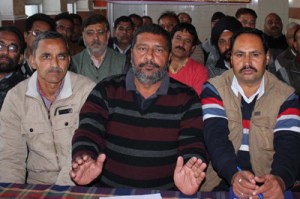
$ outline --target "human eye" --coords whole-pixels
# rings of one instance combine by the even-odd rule
[[[45,53],[41,55],[41,58],[44,60],[51,60],[51,57],[49,53]]]
[[[0,43],[0,50],[4,50],[6,46],[4,43]]]
[[[12,52],[17,52],[18,50],[18,46],[14,44],[10,44],[8,47],[9,51]]]
[[[251,53],[251,56],[254,58],[256,58],[260,56],[260,53],[258,52],[255,52]]]
[[[233,54],[238,58],[242,58],[244,55],[245,54],[241,52],[237,52]]]
[[[185,43],[190,44],[192,43],[192,40],[191,39],[187,39],[186,38]]]
[[[87,36],[93,36],[95,32],[92,30],[87,30],[86,32]]]
[[[162,54],[164,51],[164,49],[160,47],[158,47],[154,49],[155,53],[158,54]]]
[[[57,57],[57,59],[62,61],[66,60],[67,56],[66,54],[59,54]]]

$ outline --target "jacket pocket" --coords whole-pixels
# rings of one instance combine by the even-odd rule
[[[273,143],[274,137],[274,129],[276,122],[276,117],[266,116],[260,117],[256,117],[254,116],[251,124],[250,125],[250,133],[256,134],[250,136],[254,136],[255,140],[254,141],[260,149],[269,151],[273,151],[274,149]]]

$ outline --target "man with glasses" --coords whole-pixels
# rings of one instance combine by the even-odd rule
[[[24,60],[23,64],[20,69],[21,74],[25,77],[29,77],[33,74],[34,70],[32,68],[29,63],[29,58],[32,54],[32,45],[35,38],[37,36],[41,33],[47,31],[55,31],[55,23],[53,19],[49,16],[41,13],[38,13],[33,15],[26,19],[24,36],[26,44],[26,48],[24,54]]]
[[[71,70],[77,73],[88,77],[95,82],[99,82],[106,77],[117,74],[121,74],[125,71],[126,61],[126,56],[119,53],[110,48],[107,47],[110,34],[109,24],[105,16],[99,15],[91,15],[84,21],[83,26],[83,39],[86,47],[87,48],[80,53],[72,57]]]
[[[4,100],[8,91],[17,84],[25,78],[16,72],[20,66],[22,62],[23,58],[23,53],[25,45],[24,39],[22,33],[16,27],[12,26],[2,26],[0,29],[0,111]]]

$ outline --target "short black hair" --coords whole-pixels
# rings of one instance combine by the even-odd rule
[[[132,47],[134,47],[136,43],[138,35],[144,33],[151,33],[157,35],[161,35],[166,39],[167,43],[168,52],[172,51],[171,50],[171,43],[170,34],[160,26],[156,24],[153,24],[149,25],[145,25],[138,28],[134,35],[132,42]]]
[[[159,25],[159,21],[163,18],[168,17],[174,18],[177,22],[178,25],[179,21],[178,17],[174,11],[166,11],[162,13],[158,19],[158,23]]]
[[[244,27],[240,29],[236,32],[235,32],[231,38],[231,45],[230,49],[232,50],[232,49],[237,38],[239,36],[243,34],[252,34],[257,36],[261,39],[265,53],[267,53],[269,49],[268,43],[266,37],[265,39],[265,35],[262,31],[255,28]]]
[[[83,21],[82,30],[87,27],[87,26],[96,24],[100,24],[104,23],[107,29],[108,32],[110,30],[110,26],[108,21],[106,17],[102,15],[96,14],[94,14],[89,16]]]
[[[180,23],[176,25],[172,30],[170,36],[171,34],[171,38],[172,40],[174,36],[177,31],[181,31],[185,30],[189,32],[193,37],[193,40],[192,45],[194,46],[198,44],[199,44],[199,40],[197,32],[195,28],[192,24],[186,23]]]
[[[56,22],[63,19],[68,20],[73,24],[74,24],[73,20],[69,13],[67,12],[64,12],[57,14],[54,19],[55,21]]]
[[[38,21],[42,21],[48,24],[49,24],[49,25],[51,29],[49,30],[54,31],[55,31],[55,29],[56,25],[54,20],[48,15],[42,13],[39,13],[35,14],[27,18],[25,22],[25,31],[27,32],[31,30],[34,22]]]
[[[178,19],[180,15],[184,14],[188,16],[191,21],[192,21],[192,19],[190,15],[188,13],[184,12],[181,12],[177,14]]]
[[[38,47],[39,42],[46,39],[62,39],[64,41],[67,51],[68,55],[70,55],[70,51],[68,43],[65,37],[61,34],[57,32],[53,31],[45,31],[47,32],[43,32],[37,36],[34,40],[32,47],[32,52],[35,57],[36,51]]]
[[[134,28],[134,25],[130,17],[126,16],[122,16],[118,18],[117,18],[114,23],[114,28],[116,29],[121,22],[129,22],[132,28]]]
[[[238,18],[242,15],[247,14],[251,15],[252,16],[256,19],[257,19],[257,15],[255,11],[254,10],[249,8],[242,7],[238,9],[235,14],[235,17]]]
[[[26,47],[24,39],[22,32],[16,27],[14,26],[1,26],[0,28],[0,32],[10,32],[15,34],[16,35],[17,35],[19,42],[20,55],[21,54],[23,54],[24,53],[25,45]]]
[[[81,26],[82,24],[82,18],[79,14],[73,13],[68,14],[70,15],[72,19],[78,19]]]

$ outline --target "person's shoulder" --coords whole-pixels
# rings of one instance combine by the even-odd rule
[[[107,49],[107,55],[114,56],[112,57],[117,57],[121,59],[126,59],[126,55],[120,53],[116,51],[109,47]]]
[[[90,84],[95,85],[95,82],[94,82],[90,79],[87,77],[80,74],[75,73],[71,71],[68,71],[69,76],[70,74],[71,80],[72,81],[76,84],[83,85],[88,85]]]
[[[88,53],[86,48],[84,49],[80,52],[72,56],[72,60],[78,60],[82,59],[83,56],[87,53]]]
[[[171,77],[170,76],[169,87],[169,93],[173,95],[177,94],[181,94],[194,95],[196,94],[195,90],[191,87]]]

